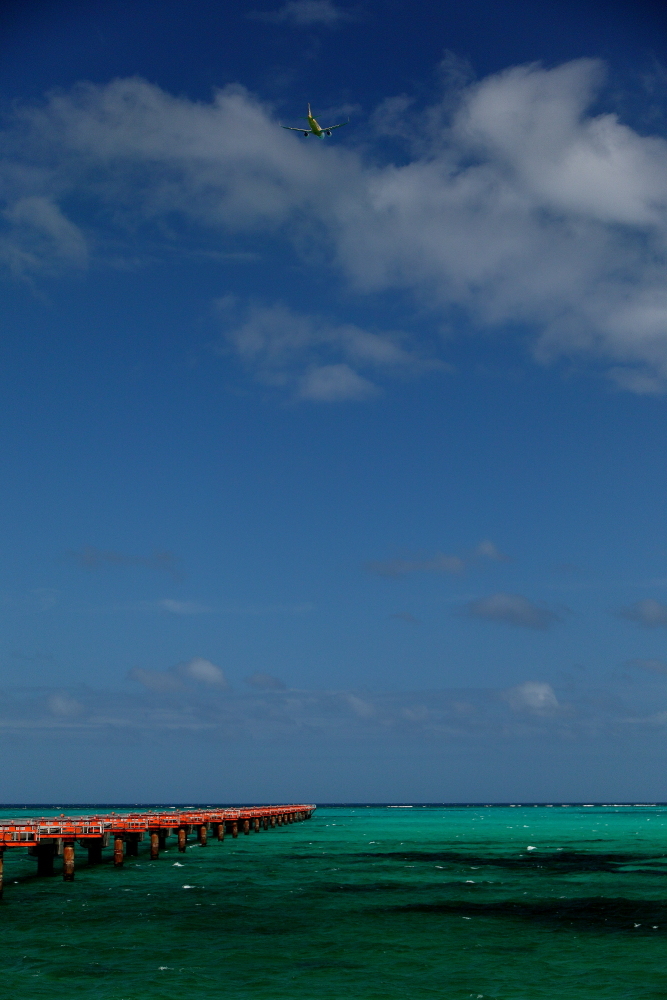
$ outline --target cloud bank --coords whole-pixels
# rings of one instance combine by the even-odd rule
[[[654,681],[600,690],[569,687],[563,695],[545,680],[531,680],[503,689],[459,688],[374,692],[350,690],[292,690],[270,674],[256,674],[248,679],[249,689],[235,691],[228,686],[221,670],[207,660],[196,658],[169,670],[134,669],[128,690],[61,689],[28,688],[0,691],[0,734],[32,731],[83,737],[107,734],[112,739],[159,734],[198,732],[215,739],[281,740],[295,738],[301,748],[303,738],[330,737],[346,747],[349,741],[370,740],[376,748],[402,740],[452,741],[521,740],[534,737],[555,738],[568,741],[612,734],[615,738],[642,730],[662,732],[667,724],[667,685],[657,689]]]
[[[602,63],[583,58],[549,70],[536,65],[514,67],[475,83],[457,85],[429,108],[416,109],[409,98],[400,98],[400,128],[393,138],[405,147],[398,162],[382,162],[381,146],[390,131],[385,114],[378,150],[358,151],[342,146],[301,143],[277,127],[268,110],[240,86],[225,87],[207,104],[177,98],[139,79],[116,80],[106,86],[83,85],[51,95],[41,106],[14,110],[0,139],[0,259],[15,276],[85,264],[107,235],[155,233],[166,220],[180,219],[183,232],[216,232],[223,243],[241,232],[283,239],[308,257],[313,249],[359,293],[404,290],[444,327],[463,314],[472,329],[529,332],[535,358],[544,363],[563,357],[588,358],[620,387],[639,393],[663,392],[667,386],[667,291],[663,280],[667,245],[667,141],[639,134],[612,115],[590,112],[604,79]],[[290,317],[301,338],[327,340],[336,357],[309,370],[300,360],[289,380],[303,397],[321,399],[361,398],[372,392],[354,354],[364,343],[363,331]],[[274,363],[268,343],[248,355],[248,324],[231,332],[231,341],[264,379],[285,373],[285,363]],[[316,1],[285,4],[284,17],[311,19],[338,8]],[[390,348],[393,340],[380,337],[375,346]]]

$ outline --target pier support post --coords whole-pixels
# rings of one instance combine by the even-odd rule
[[[233,838],[237,838],[238,836],[238,821],[234,820],[232,823],[232,834]]]
[[[207,825],[208,824],[204,823],[199,826],[198,831],[198,841],[201,846],[207,846]]]
[[[100,837],[93,840],[88,840],[87,846],[88,854],[88,861],[89,865],[102,863],[102,855],[103,839]]]
[[[180,826],[178,829],[178,848],[179,852],[184,853],[186,852],[187,832],[185,826]]]
[[[273,828],[277,827],[276,826],[276,817],[275,815],[271,815],[270,820],[270,826]]]
[[[263,830],[268,830],[269,822],[269,817],[265,815],[262,819],[262,822]]]
[[[260,819],[256,817],[255,817],[253,821],[253,824],[254,832],[257,833],[260,831]]]
[[[4,848],[0,847],[0,898],[2,898],[3,892],[3,887],[4,865]]]
[[[223,841],[225,834],[225,826],[224,822],[217,823],[217,837],[218,841]]]
[[[168,834],[168,830],[159,829],[158,832],[159,849],[163,851],[166,847],[166,841]]]
[[[159,858],[160,840],[158,832],[154,831],[151,831],[150,836],[150,856],[151,860],[156,860]]]
[[[250,829],[250,821],[246,818],[243,822],[243,831],[244,835],[249,835]]]
[[[73,881],[75,874],[75,842],[70,840],[64,842],[63,855],[63,881]]]
[[[124,844],[123,837],[117,834],[114,838],[114,867],[122,867],[124,863]]]

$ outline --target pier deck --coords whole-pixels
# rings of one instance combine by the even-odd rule
[[[223,840],[226,833],[236,838],[240,832],[247,835],[311,818],[316,805],[291,805],[263,806],[248,808],[188,809],[100,814],[70,817],[63,814],[55,817],[24,818],[0,821],[0,898],[3,892],[4,851],[13,848],[27,848],[29,853],[37,858],[37,872],[42,875],[54,874],[55,857],[62,857],[62,873],[65,881],[73,881],[75,871],[75,844],[88,849],[88,863],[100,863],[103,859],[103,848],[113,845],[113,866],[122,867],[125,856],[138,856],[138,844],[148,836],[150,843],[150,858],[156,860],[169,835],[176,835],[179,851],[186,852],[188,836],[194,832],[201,846],[206,846],[209,830],[219,840]]]

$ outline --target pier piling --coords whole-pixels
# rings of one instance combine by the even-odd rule
[[[72,840],[67,840],[64,842],[63,855],[63,881],[73,881],[75,874],[75,842]]]
[[[237,838],[238,836],[238,823],[235,819],[232,823],[232,834],[233,838]]]
[[[152,831],[150,835],[150,856],[151,860],[157,860],[159,857],[160,843],[160,839],[159,835],[156,831]]]
[[[122,836],[116,836],[114,839],[114,850],[113,861],[115,867],[122,867],[124,863],[124,841]]]
[[[0,848],[0,898],[2,898],[3,892],[3,880],[4,858],[4,849]]]
[[[178,829],[178,848],[179,852],[184,853],[186,852],[187,836],[187,832],[186,827],[180,826]]]
[[[225,826],[224,822],[219,822],[217,825],[217,837],[218,841],[223,841],[225,834]]]
[[[207,846],[207,824],[204,823],[199,826],[198,831],[198,841],[201,846]]]

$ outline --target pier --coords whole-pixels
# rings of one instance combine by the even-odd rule
[[[75,876],[75,849],[77,844],[87,850],[89,864],[102,863],[104,848],[112,848],[113,867],[122,868],[125,857],[138,857],[140,842],[148,840],[151,860],[157,860],[169,837],[175,835],[179,852],[186,852],[188,837],[193,836],[202,847],[207,846],[209,833],[219,841],[223,841],[226,835],[236,838],[241,834],[258,833],[311,818],[316,806],[299,804],[245,808],[168,810],[69,817],[65,816],[0,820],[0,898],[3,892],[4,854],[12,848],[27,848],[30,855],[36,858],[38,875],[55,874],[56,858],[62,858],[62,876],[65,881],[73,881]]]

